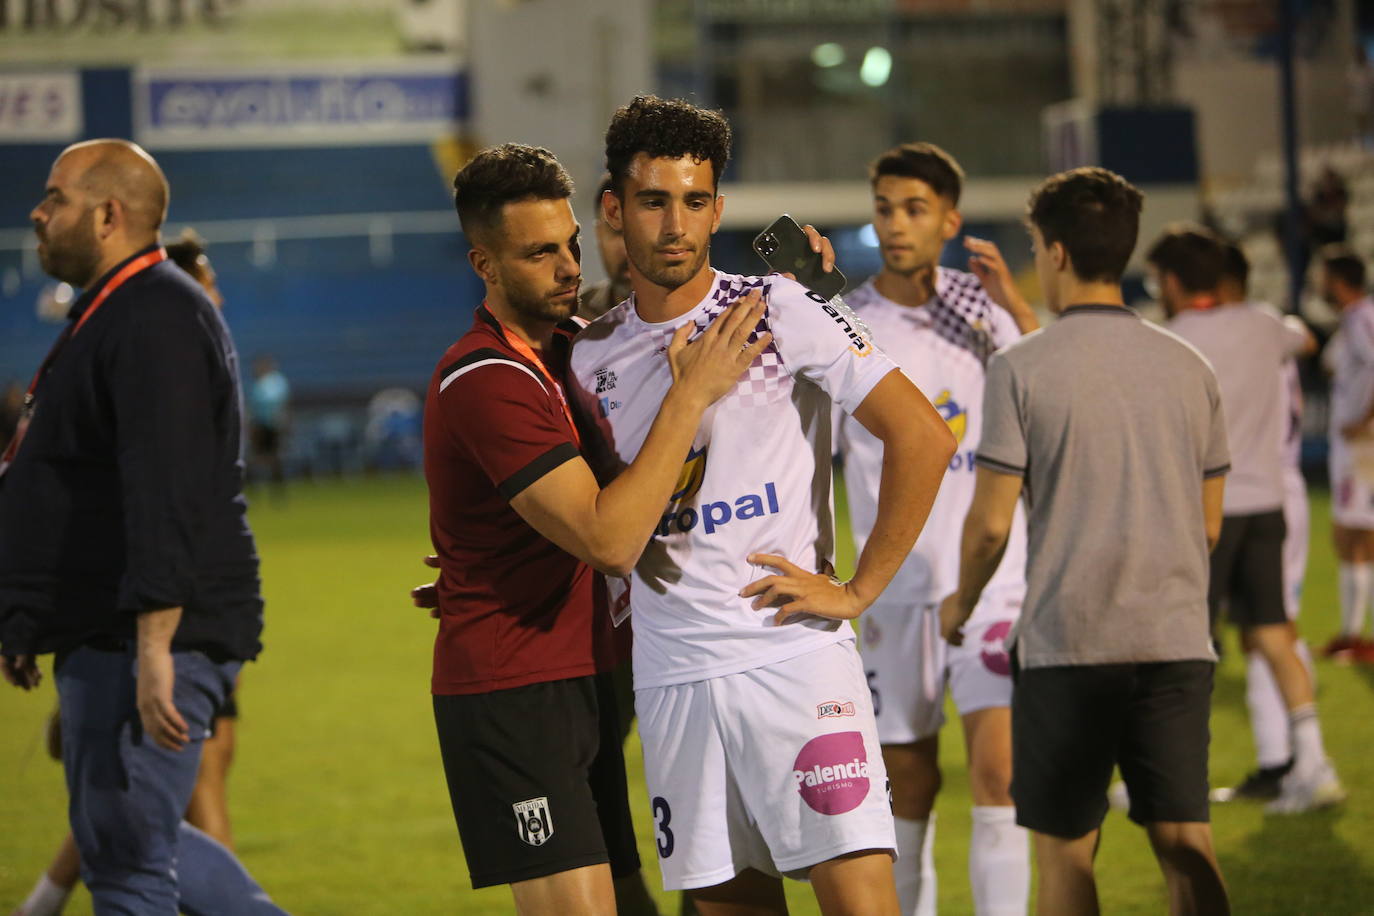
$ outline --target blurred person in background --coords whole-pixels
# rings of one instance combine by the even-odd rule
[[[1311,675],[1299,652],[1297,630],[1287,613],[1283,555],[1286,528],[1283,442],[1288,420],[1283,390],[1285,367],[1291,359],[1314,352],[1317,342],[1296,316],[1282,317],[1271,308],[1248,302],[1224,303],[1219,292],[1227,260],[1223,243],[1206,229],[1184,225],[1171,228],[1156,240],[1146,255],[1170,317],[1168,328],[1198,349],[1210,362],[1220,387],[1232,465],[1224,496],[1224,519],[1220,539],[1212,553],[1208,598],[1212,626],[1218,625],[1223,605],[1239,629],[1246,652],[1257,652],[1272,671],[1288,712],[1294,763],[1280,779],[1278,795],[1266,806],[1271,813],[1296,813],[1341,802],[1346,795],[1324,747]]]
[[[1310,517],[1306,483],[1301,470],[1303,395],[1296,357],[1285,361],[1279,395],[1284,406],[1281,439],[1284,498],[1282,510],[1285,527],[1282,555],[1285,612],[1289,620],[1295,622],[1300,611],[1310,535]],[[1213,790],[1214,802],[1239,799],[1268,800],[1278,797],[1281,779],[1291,767],[1293,754],[1287,706],[1270,667],[1253,641],[1244,645],[1247,660],[1246,695],[1257,756],[1257,769],[1236,786]],[[1217,290],[1218,306],[1248,303],[1249,263],[1241,247],[1233,242],[1223,242],[1224,262]],[[1295,647],[1310,676],[1316,678],[1310,648],[1299,634]]]
[[[870,167],[875,226],[883,260],[881,272],[844,297],[880,345],[935,406],[961,445],[949,465],[924,531],[895,578],[860,621],[862,654],[891,787],[898,846],[894,870],[903,914],[933,914],[936,910],[933,807],[941,780],[938,759],[939,730],[943,726],[946,684],[960,715],[968,754],[973,824],[969,852],[969,872],[977,913],[1005,916],[1025,911],[1031,882],[1027,831],[1017,826],[1011,795],[1011,670],[1001,642],[1015,622],[1025,593],[1025,517],[1018,513],[1008,550],[960,647],[949,648],[939,633],[937,606],[958,585],[958,535],[973,495],[975,453],[979,439],[985,364],[992,353],[1038,327],[1038,319],[1016,289],[1000,252],[991,242],[967,237],[972,274],[939,266],[944,246],[958,235],[962,222],[958,206],[965,175],[951,155],[931,143],[909,143],[884,152]],[[844,417],[837,447],[843,458],[856,546],[862,549],[877,516],[883,445],[851,417]]]
[[[85,291],[29,389],[28,426],[0,460],[0,668],[9,682],[27,691],[40,682],[36,656],[53,651],[71,826],[81,858],[81,874],[99,913],[174,914],[180,905],[197,912],[281,913],[225,847],[182,820],[192,796],[203,744],[242,664],[261,649],[262,606],[256,549],[244,512],[238,364],[227,328],[199,285],[168,261],[158,235],[169,201],[167,183],[156,163],[140,147],[123,140],[96,140],[69,146],[52,167],[42,201],[31,213],[44,271]]]
[[[581,291],[578,316],[588,321],[594,320],[628,297],[630,290],[628,259],[622,234],[607,223],[601,204],[606,191],[611,188],[611,179],[608,173],[602,177],[595,200],[596,215],[594,224],[598,251],[607,278],[586,287]]]
[[[1165,879],[1171,914],[1226,914],[1230,908],[1213,847],[1208,801],[1209,724],[1215,665],[1207,614],[1207,552],[1221,528],[1222,491],[1229,461],[1217,379],[1195,349],[1124,307],[1120,280],[1135,247],[1143,196],[1120,176],[1101,168],[1081,168],[1049,177],[1032,192],[1027,217],[1042,289],[1056,321],[993,355],[987,367],[975,493],[962,533],[958,590],[940,606],[941,631],[951,641],[970,617],[1006,550],[1018,502],[1025,494],[1028,532],[1027,598],[1011,639],[1015,685],[1012,705],[1013,791],[1018,824],[1033,830],[1038,874],[1037,913],[1070,916],[1100,912],[1094,867],[1113,769],[1119,767],[1130,793],[1130,819],[1145,828]]]
[[[250,447],[250,467],[260,474],[264,470],[277,498],[285,496],[285,475],[282,451],[290,416],[290,386],[272,355],[260,355],[253,362],[253,377],[247,395]]]
[[[187,821],[231,850],[233,846],[227,799],[227,779],[234,752],[237,713],[237,681],[216,713],[210,735],[204,741],[195,786],[185,816]],[[69,833],[23,906],[13,916],[58,916],[80,876],[80,859],[74,836]],[[205,253],[204,241],[188,228],[177,242],[165,246],[168,258],[197,281],[217,308],[222,308],[222,300],[215,282],[215,274]],[[62,760],[60,710],[54,710],[48,724],[48,751],[59,764]]]
[[[1325,356],[1333,371],[1330,407],[1329,450],[1333,540],[1338,559],[1341,631],[1323,650],[1328,656],[1347,654],[1374,661],[1374,646],[1365,635],[1366,618],[1374,595],[1374,299],[1368,293],[1365,263],[1348,250],[1332,249],[1322,254],[1321,289],[1324,299],[1341,313],[1339,331],[1329,344]]]
[[[18,381],[12,381],[5,385],[3,391],[0,391],[0,455],[3,453],[16,433],[23,410],[25,395],[24,387]]]
[[[207,254],[205,241],[192,228],[184,230],[178,240],[165,246],[169,259],[197,281],[215,306],[222,309],[223,305],[223,296],[217,285],[217,275]]]

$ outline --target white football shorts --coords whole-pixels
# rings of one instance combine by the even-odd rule
[[[860,660],[853,641],[844,641],[768,666],[696,682],[636,690],[636,704],[657,847],[665,890],[717,886],[750,867],[768,875],[804,878],[809,867],[847,853],[871,849],[896,853],[887,779]]]
[[[960,716],[995,706],[1010,706],[1012,686],[1010,661],[1003,643],[1019,615],[1024,591],[1017,588],[1001,588],[985,593],[964,631],[965,637],[962,647],[951,647],[940,637],[937,604],[918,606],[876,602],[861,618],[864,670],[872,695],[881,744],[910,744],[936,735],[944,723],[944,700],[946,683]]]
[[[1296,620],[1300,607],[1308,556],[1310,533],[1310,513],[1306,482],[1300,470],[1294,467],[1287,467],[1284,471],[1285,486],[1284,513],[1286,532],[1283,548],[1283,560],[1285,595],[1285,609],[1290,620]]]
[[[1335,437],[1330,441],[1329,458],[1329,468],[1332,491],[1332,518],[1335,523],[1347,528],[1374,530],[1374,481],[1369,474],[1361,472],[1363,462],[1358,460],[1369,445],[1361,446],[1361,454],[1355,454],[1350,444],[1340,437]]]

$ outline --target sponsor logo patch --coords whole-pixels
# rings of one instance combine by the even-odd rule
[[[855,704],[851,701],[829,701],[817,705],[817,718],[840,717],[851,717],[855,715]]]
[[[993,624],[984,631],[981,642],[980,657],[983,664],[992,673],[1002,676],[1011,676],[1011,664],[1009,655],[1004,645],[1005,640],[1012,627],[1012,621],[1003,620]]]
[[[541,846],[550,839],[554,831],[549,805],[547,797],[540,797],[515,803],[512,806],[516,817],[518,830],[521,840],[532,846]]]
[[[857,730],[821,735],[812,739],[801,749],[794,764],[793,774],[799,794],[809,807],[821,814],[836,815],[854,810],[864,801],[870,790],[869,767],[862,735]]]

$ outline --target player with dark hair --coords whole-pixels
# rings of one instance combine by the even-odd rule
[[[968,755],[973,824],[969,854],[969,871],[977,913],[1023,912],[1030,889],[1027,833],[1016,825],[1011,799],[1010,668],[1001,642],[1015,621],[1025,592],[1025,518],[1018,516],[1008,551],[962,646],[950,649],[940,636],[936,611],[941,600],[957,587],[959,531],[972,498],[986,360],[993,352],[1039,326],[1034,314],[1017,290],[995,244],[969,237],[963,242],[971,252],[968,273],[939,266],[944,247],[961,232],[960,198],[964,172],[948,153],[931,143],[907,143],[882,153],[869,168],[875,227],[883,260],[881,272],[845,297],[885,350],[936,406],[960,445],[949,466],[920,539],[895,578],[860,621],[863,656],[892,791],[899,857],[894,867],[903,913],[935,913],[933,805],[940,785],[938,746],[947,683],[961,718]],[[883,446],[850,417],[841,422],[839,440],[856,543],[862,546],[877,515]]]
[[[1219,291],[1227,259],[1223,243],[1207,229],[1185,225],[1170,228],[1151,246],[1146,259],[1156,272],[1166,310],[1172,316],[1168,328],[1193,345],[1210,361],[1220,387],[1233,466],[1224,495],[1224,520],[1220,539],[1210,558],[1209,611],[1215,627],[1224,603],[1241,632],[1244,647],[1258,653],[1272,672],[1287,707],[1292,737],[1293,765],[1279,782],[1279,793],[1268,809],[1276,813],[1292,813],[1338,802],[1345,796],[1323,746],[1311,676],[1297,649],[1297,632],[1287,612],[1283,575],[1284,511],[1283,438],[1286,422],[1281,391],[1285,363],[1315,349],[1315,339],[1297,317],[1283,318],[1270,307],[1249,303],[1223,303]]]
[[[472,327],[439,361],[429,387],[424,434],[431,531],[440,571],[435,587],[439,612],[432,684],[434,711],[451,799],[474,887],[510,883],[520,914],[605,914],[616,910],[612,878],[629,879],[638,869],[610,671],[617,661],[604,585],[595,571],[624,576],[649,541],[705,409],[731,387],[769,339],[748,340],[762,309],[757,296],[738,304],[690,345],[685,332],[674,336],[657,355],[673,381],[638,459],[603,489],[579,451],[582,437],[565,399],[563,375],[580,280],[579,228],[568,203],[573,184],[560,164],[544,149],[507,144],[482,151],[454,177],[455,205],[470,247],[469,262],[486,287]]]
[[[573,348],[572,375],[582,413],[594,421],[619,466],[643,459],[654,411],[670,385],[660,354],[668,340],[698,331],[736,302],[761,292],[767,308],[753,331],[769,341],[738,385],[696,427],[675,490],[655,506],[661,516],[631,578],[636,702],[664,887],[689,890],[701,914],[786,912],[780,875],[808,876],[824,913],[897,914],[891,864],[895,844],[871,702],[847,619],[858,617],[885,587],[919,533],[953,449],[953,436],[923,396],[877,348],[852,313],[783,277],[743,277],[712,270],[708,253],[724,207],[718,183],[730,155],[730,127],[721,115],[681,101],[639,96],[616,113],[606,133],[607,166],[614,183],[602,202],[608,222],[623,233],[630,262],[631,297],[584,330]],[[844,584],[831,577],[834,539],[830,471],[831,402],[850,412],[885,445],[882,505],[853,580]],[[764,566],[781,573],[750,582]]]
[[[1324,300],[1340,311],[1340,329],[1328,345],[1324,358],[1332,370],[1331,408],[1329,434],[1333,540],[1339,564],[1341,630],[1323,650],[1328,656],[1343,654],[1374,659],[1374,648],[1365,635],[1366,616],[1374,596],[1374,469],[1374,371],[1374,298],[1367,293],[1365,263],[1346,248],[1334,247],[1322,252],[1321,289]]]
[[[1011,641],[1016,680],[1013,698],[1013,784],[1018,823],[1033,830],[1039,876],[1037,913],[1096,914],[1098,905],[1093,863],[1113,769],[1119,765],[1130,793],[1130,818],[1146,828],[1166,880],[1171,912],[1221,914],[1229,911],[1208,825],[1208,723],[1215,662],[1207,615],[1207,552],[1221,525],[1221,494],[1229,462],[1220,393],[1207,363],[1175,335],[1146,323],[1124,306],[1120,281],[1136,242],[1143,195],[1118,175],[1101,168],[1082,168],[1048,178],[1031,195],[1027,218],[1040,280],[1056,322],[995,354],[988,363],[975,495],[962,535],[959,587],[941,606],[942,631],[956,642],[1005,551],[1018,501],[1025,492],[1028,530],[1027,598]]]
[[[1215,802],[1239,799],[1270,800],[1278,796],[1282,777],[1291,768],[1293,752],[1287,708],[1272,671],[1257,648],[1247,644],[1246,698],[1259,766],[1235,787],[1215,789],[1212,796]],[[1285,613],[1294,623],[1300,610],[1310,533],[1307,487],[1301,468],[1303,396],[1296,359],[1284,362],[1281,392],[1284,408],[1281,440],[1284,499],[1282,508],[1286,531],[1282,547]],[[1248,303],[1249,260],[1237,243],[1223,241],[1224,264],[1216,294],[1220,305]],[[1315,676],[1308,644],[1299,634],[1295,647],[1310,676]]]

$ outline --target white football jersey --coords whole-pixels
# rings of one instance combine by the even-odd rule
[[[1288,469],[1301,469],[1302,426],[1304,403],[1300,375],[1296,361],[1290,359],[1284,365],[1281,384],[1281,396],[1286,406],[1282,443],[1283,447],[1284,467]]]
[[[782,277],[745,277],[717,272],[710,293],[690,311],[668,322],[648,323],[638,317],[633,296],[591,324],[575,339],[570,372],[575,401],[584,418],[595,421],[614,465],[625,466],[638,454],[672,381],[665,350],[677,327],[691,322],[701,329],[750,289],[762,288],[767,307],[757,331],[770,331],[774,338],[733,391],[706,411],[675,491],[631,578],[630,603],[634,621],[634,675],[636,689],[687,683],[758,668],[853,637],[852,627],[839,621],[805,617],[774,625],[772,609],[754,610],[739,590],[774,571],[747,563],[752,553],[778,554],[809,571],[823,571],[833,563],[834,534],[831,461],[831,402],[851,412],[894,367],[842,303],[830,303]]]
[[[1347,425],[1357,422],[1365,416],[1374,397],[1374,297],[1366,297],[1342,312],[1339,332],[1328,346],[1328,355],[1333,373],[1330,400],[1330,433],[1333,441],[1340,436],[1340,430]]]
[[[986,359],[995,351],[1021,337],[1011,315],[991,301],[974,275],[939,267],[934,300],[919,308],[904,307],[880,295],[871,279],[845,298],[883,349],[917,385],[943,417],[959,443],[916,546],[878,601],[916,608],[939,601],[957,589],[963,523],[973,498],[975,479],[974,456],[979,445]],[[882,444],[850,416],[843,419],[838,443],[844,459],[845,480],[855,542],[862,549],[876,520],[882,457]],[[986,591],[1008,587],[1025,590],[1026,533],[1023,509],[1018,505],[1006,552]]]

